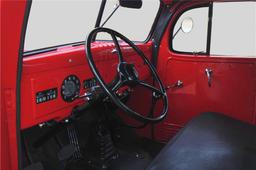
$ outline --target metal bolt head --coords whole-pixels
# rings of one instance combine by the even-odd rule
[[[135,153],[135,157],[138,159],[144,159],[144,155],[140,153],[136,152],[138,153]]]
[[[41,123],[37,125],[40,127],[41,128],[45,126],[45,123]]]

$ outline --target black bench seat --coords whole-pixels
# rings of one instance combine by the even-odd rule
[[[228,117],[217,113],[203,113],[191,121],[170,141],[148,167],[147,170],[256,170],[256,126],[251,125]]]

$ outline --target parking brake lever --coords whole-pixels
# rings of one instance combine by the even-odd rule
[[[177,82],[171,85],[169,85],[164,89],[167,90],[173,88],[182,88],[183,86],[183,82],[180,80],[177,81]]]

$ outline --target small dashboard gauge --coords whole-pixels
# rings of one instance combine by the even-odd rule
[[[91,78],[91,79],[84,80],[83,83],[83,88],[86,89],[91,88],[97,86],[97,82],[95,78]]]
[[[51,100],[53,100],[57,98],[57,88],[52,88],[54,89],[49,89],[42,91],[36,93],[36,104],[38,104],[50,101]]]
[[[74,75],[70,75],[64,79],[61,87],[61,95],[64,101],[68,102],[72,102],[73,101],[75,96],[79,95],[80,91],[80,81],[78,77]]]

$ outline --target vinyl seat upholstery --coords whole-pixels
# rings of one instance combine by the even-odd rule
[[[167,144],[159,154],[151,163],[147,169],[150,170],[256,170],[256,126],[245,123],[231,118],[218,113],[203,113],[191,121]]]

